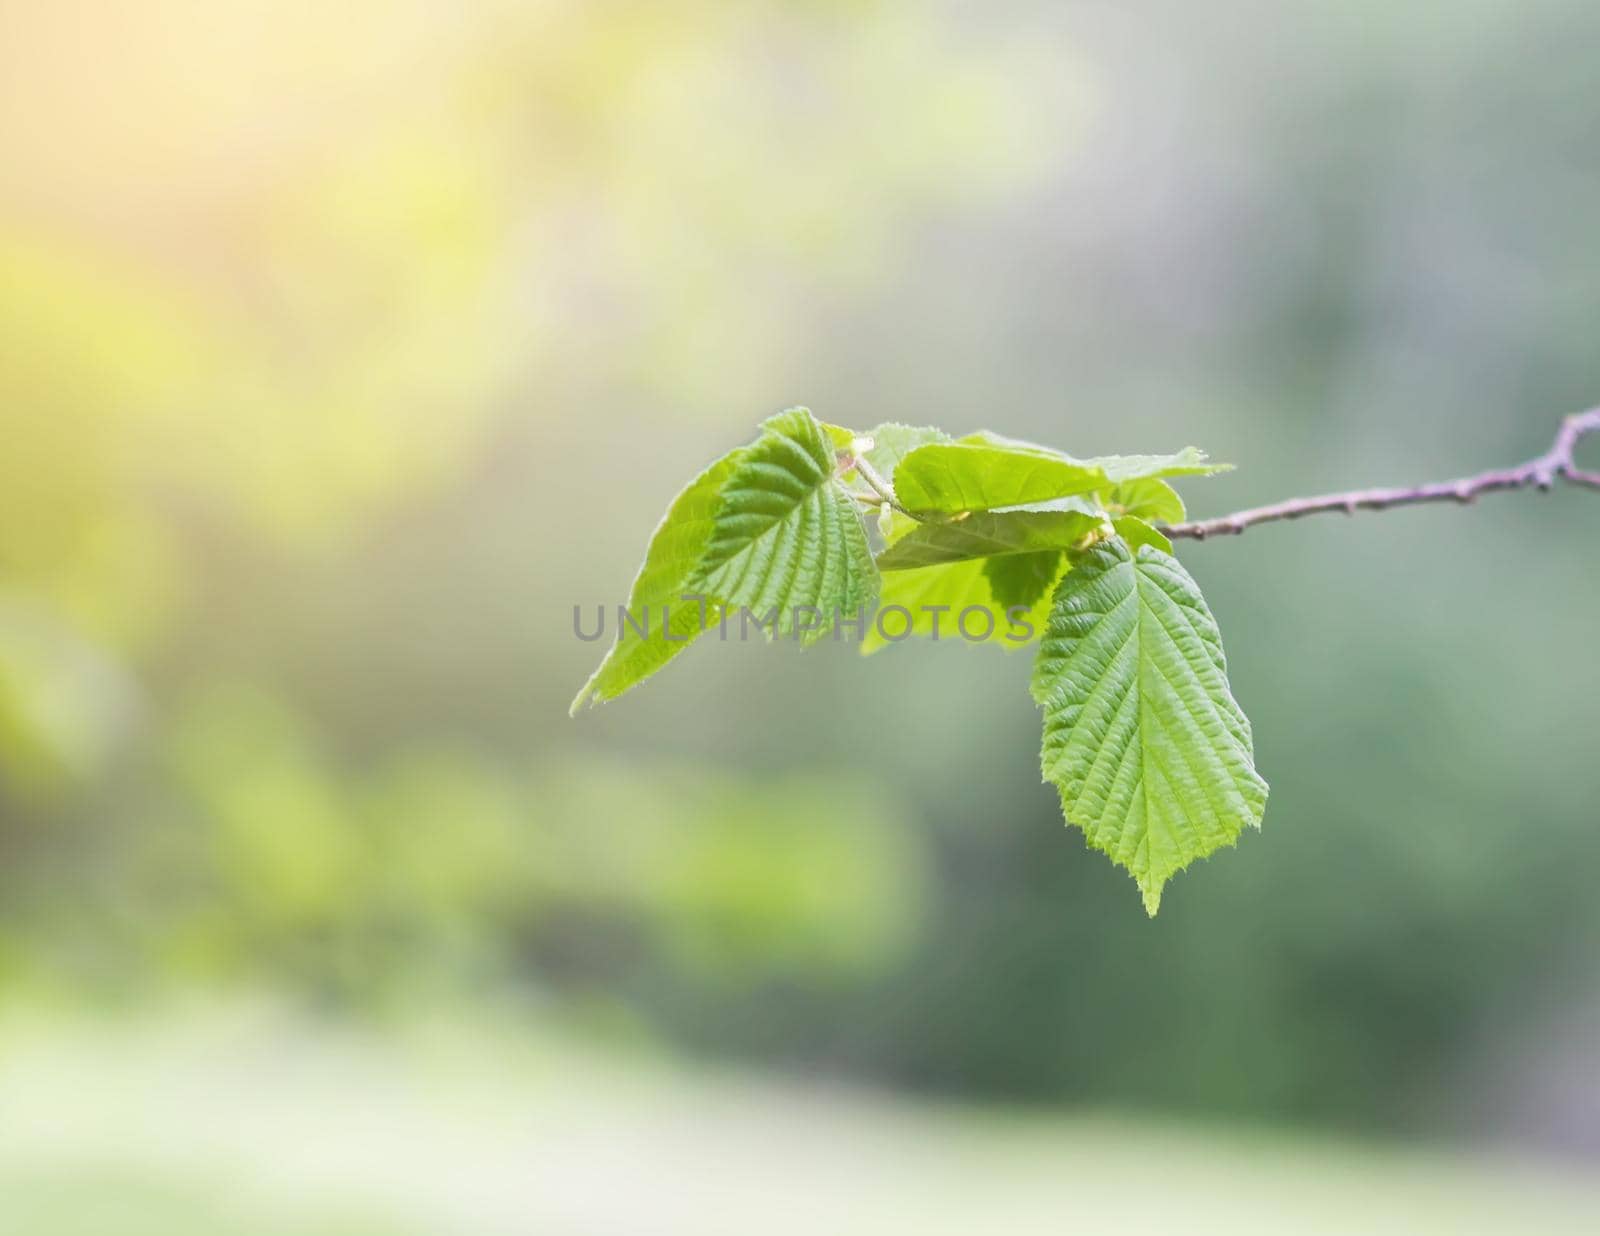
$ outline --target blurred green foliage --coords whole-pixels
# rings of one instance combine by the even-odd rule
[[[0,995],[146,999],[184,984],[273,984],[350,1012],[510,999],[708,1051],[938,1088],[1442,1128],[1487,1101],[1470,1080],[1511,1064],[1533,1027],[1593,998],[1595,802],[1599,505],[1574,494],[1282,528],[1182,551],[1221,621],[1274,801],[1254,844],[1194,872],[1152,925],[1061,822],[1038,772],[1026,661],[947,646],[897,648],[864,663],[845,647],[696,646],[649,693],[570,724],[564,712],[595,651],[571,637],[570,607],[622,601],[641,537],[679,482],[767,413],[801,401],[832,421],[986,425],[1085,455],[1204,444],[1242,471],[1211,484],[1197,513],[1323,488],[1447,475],[1541,450],[1559,413],[1595,399],[1598,274],[1582,260],[1600,201],[1590,7],[1487,2],[1448,9],[1160,5],[1135,15],[1093,6],[848,4],[447,6],[350,4],[299,16],[265,3],[118,9],[89,24],[49,5],[7,15],[0,173]]]

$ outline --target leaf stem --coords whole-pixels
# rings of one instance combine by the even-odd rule
[[[921,518],[901,505],[897,499],[891,482],[880,474],[863,455],[855,454],[842,457],[842,465],[846,470],[853,466],[865,482],[875,492],[873,497],[860,494],[851,495],[862,501],[878,504],[887,504],[895,511],[919,522],[924,522]]]
[[[1600,433],[1600,408],[1566,416],[1549,451],[1519,466],[1482,472],[1465,478],[1406,487],[1367,489],[1289,500],[1211,519],[1159,526],[1167,537],[1203,540],[1212,535],[1238,535],[1254,525],[1333,511],[1353,514],[1358,510],[1385,510],[1393,507],[1440,501],[1470,504],[1481,494],[1534,487],[1548,492],[1558,479],[1571,484],[1600,490],[1600,473],[1577,469],[1573,456],[1578,443],[1589,434]]]

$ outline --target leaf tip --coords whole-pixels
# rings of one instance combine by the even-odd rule
[[[601,678],[606,663],[602,663],[601,667],[592,674],[571,702],[568,712],[569,718],[575,718],[582,712],[615,697],[620,692],[602,683]]]

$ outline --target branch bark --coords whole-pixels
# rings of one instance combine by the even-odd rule
[[[1600,490],[1600,472],[1581,471],[1574,462],[1575,447],[1587,435],[1600,432],[1600,407],[1565,417],[1549,451],[1517,467],[1487,471],[1451,481],[1429,483],[1415,486],[1359,490],[1290,500],[1211,519],[1162,526],[1161,531],[1170,538],[1204,539],[1214,535],[1237,535],[1258,524],[1293,519],[1324,512],[1354,513],[1359,510],[1384,510],[1398,506],[1443,501],[1470,504],[1482,494],[1533,487],[1547,492],[1558,480]]]

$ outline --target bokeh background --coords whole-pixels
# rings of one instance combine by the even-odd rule
[[[858,658],[848,646],[697,646],[637,694],[571,721],[565,708],[600,652],[573,637],[573,606],[621,602],[652,526],[685,478],[789,404],[858,429],[891,419],[1031,437],[1080,454],[1204,447],[1239,471],[1183,486],[1197,515],[1324,489],[1445,477],[1543,451],[1561,414],[1600,400],[1598,12],[1591,3],[686,3],[36,3],[0,2],[0,1224],[7,1232],[237,1236],[663,1232],[1246,1230],[1592,1230],[1600,1220],[1600,652],[1600,501],[1576,491],[1269,528],[1180,550],[1217,612],[1273,794],[1262,834],[1179,878],[1150,922],[1126,876],[1086,850],[1039,778],[1027,659],[943,642]]]

